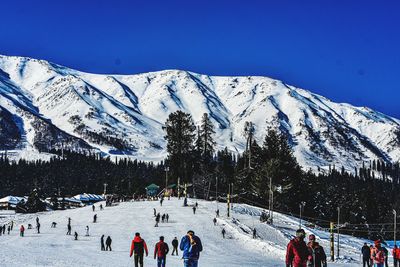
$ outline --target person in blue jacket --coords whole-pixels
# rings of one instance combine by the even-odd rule
[[[190,230],[189,230],[185,236],[181,238],[180,246],[180,250],[183,250],[184,267],[197,267],[200,254],[200,253],[203,249],[201,241],[199,237],[194,234],[194,231]]]

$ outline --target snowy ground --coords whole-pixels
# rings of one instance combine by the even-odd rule
[[[284,266],[285,246],[298,227],[298,221],[286,215],[275,213],[275,225],[271,226],[260,223],[258,219],[259,209],[246,205],[235,204],[233,216],[236,220],[226,217],[225,210],[226,204],[218,204],[222,216],[218,221],[218,226],[214,226],[212,221],[214,217],[217,205],[215,202],[199,201],[199,208],[194,216],[191,207],[182,207],[183,200],[171,199],[165,200],[162,208],[157,201],[130,202],[120,203],[116,206],[104,208],[103,212],[98,210],[98,203],[96,212],[92,212],[91,207],[87,207],[71,210],[48,212],[38,214],[41,224],[41,234],[37,234],[35,229],[27,230],[23,238],[19,237],[18,227],[23,224],[27,227],[28,222],[35,226],[36,214],[18,215],[8,211],[0,211],[0,225],[13,220],[17,223],[10,235],[0,236],[0,266],[58,266],[133,266],[133,261],[129,257],[130,242],[137,230],[147,242],[149,249],[149,257],[145,258],[145,266],[155,266],[157,262],[153,258],[154,246],[160,235],[164,235],[168,245],[176,235],[179,240],[191,228],[203,241],[204,250],[200,256],[199,266],[208,267],[231,266]],[[341,236],[342,245],[341,252],[347,259],[337,263],[329,263],[329,266],[358,266],[360,260],[359,249],[365,241],[356,238]],[[170,216],[170,223],[160,223],[160,227],[154,228],[153,207],[162,214],[167,212]],[[109,252],[100,251],[100,238],[103,233],[106,237],[110,235],[113,241],[112,245],[113,251]],[[306,229],[307,234],[314,232],[327,251],[329,234],[318,230]],[[77,231],[79,235],[79,241],[74,241],[72,236],[66,236],[67,217],[72,218],[72,232]],[[167,266],[183,266],[181,258],[169,255],[167,259]],[[259,237],[255,240],[251,238],[251,229],[254,225],[257,229]],[[90,228],[90,237],[85,237],[85,228],[88,224]],[[227,238],[223,240],[221,232],[223,226],[227,232]],[[92,223],[94,213],[98,213],[98,223]],[[57,228],[50,228],[52,221],[57,222]],[[189,199],[189,204],[195,203]]]

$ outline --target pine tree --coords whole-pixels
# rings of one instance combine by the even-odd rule
[[[195,131],[195,127],[191,115],[179,110],[170,114],[165,124],[164,129],[166,133],[165,138],[167,142],[168,162],[172,176],[172,180],[176,182],[178,177],[184,179],[180,181],[188,181],[190,176],[193,162],[193,158]]]

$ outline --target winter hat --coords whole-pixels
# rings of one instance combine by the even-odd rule
[[[296,232],[296,237],[300,238],[304,238],[305,236],[306,235],[304,230],[302,229],[298,229]]]
[[[377,246],[381,244],[381,241],[379,239],[374,241],[374,245]]]
[[[309,237],[309,241],[315,241],[316,239],[315,235],[314,234],[310,234]]]
[[[190,230],[186,233],[189,234],[190,234],[194,235],[194,231]]]

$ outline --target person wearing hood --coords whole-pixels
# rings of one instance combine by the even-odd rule
[[[141,238],[140,233],[136,232],[135,235],[134,239],[132,241],[130,251],[130,257],[134,256],[135,267],[139,267],[139,263],[140,265],[140,267],[143,267],[143,256],[145,251],[146,253],[146,257],[148,256],[148,252],[147,245],[144,239]]]
[[[308,266],[311,267],[323,267],[327,266],[326,255],[322,246],[321,247],[317,241],[316,243],[316,238],[314,234],[310,234],[312,235],[309,235],[309,242],[307,245],[310,254],[309,258],[309,262]]]
[[[381,245],[381,241],[379,240],[375,240],[373,249],[371,251],[371,259],[373,260],[373,264],[375,264],[375,267],[383,267],[385,263],[385,258],[386,256],[384,251]]]

